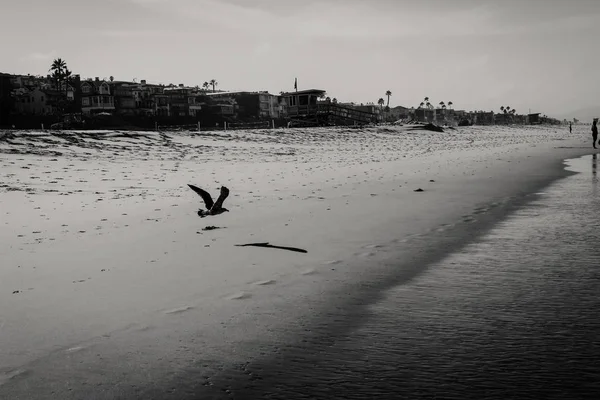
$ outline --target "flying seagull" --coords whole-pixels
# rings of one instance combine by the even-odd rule
[[[198,214],[201,217],[212,215],[216,215],[220,214],[224,212],[230,211],[222,206],[229,193],[229,189],[223,186],[220,189],[220,195],[214,203],[210,194],[204,190],[200,188],[190,184],[187,185],[196,193],[201,196],[206,206],[206,210],[199,209]]]

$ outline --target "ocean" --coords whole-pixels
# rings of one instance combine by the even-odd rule
[[[330,333],[329,339],[315,346],[301,343],[278,349],[276,356],[246,364],[233,371],[225,371],[217,378],[193,390],[197,398],[342,399],[569,399],[600,398],[600,213],[598,158],[594,155],[566,161],[567,170],[577,173],[555,182],[467,244],[433,263],[419,273],[386,290],[381,297],[362,311],[362,322],[349,332]]]

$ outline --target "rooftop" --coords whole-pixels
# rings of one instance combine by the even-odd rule
[[[209,96],[225,95],[224,96],[230,95],[249,94],[270,94],[266,91],[229,91],[227,92],[207,92],[206,95]]]
[[[307,90],[288,92],[281,93],[283,97],[284,96],[299,95],[304,94],[317,94],[319,95],[324,94],[327,92],[325,90],[317,89],[307,89]]]

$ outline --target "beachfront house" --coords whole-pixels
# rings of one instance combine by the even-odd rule
[[[509,124],[511,120],[511,115],[507,113],[496,113],[494,119],[494,123],[500,125],[502,125]]]
[[[436,110],[432,108],[424,108],[420,107],[422,108],[417,108],[414,113],[415,115],[416,120],[420,122],[427,122],[431,123],[435,121],[436,115]]]
[[[247,91],[232,91],[228,92],[221,92],[209,93],[205,94],[216,104],[224,105],[231,103],[234,107],[236,118],[243,120],[279,118],[282,112],[282,108],[280,105],[279,96],[271,94],[266,91],[249,92]],[[230,112],[228,108],[224,108],[223,114]]]
[[[154,96],[157,94],[162,94],[164,89],[163,85],[151,84],[147,84],[146,80],[141,80],[139,84],[134,88],[133,92],[136,102],[136,106],[141,113],[148,114],[153,114],[155,108],[154,103],[155,101]]]
[[[56,113],[59,102],[63,95],[62,93],[55,90],[44,90],[36,87],[34,90],[23,93],[15,98],[15,109],[19,114],[36,115],[50,115]]]
[[[139,82],[121,81],[113,81],[109,82],[114,98],[116,112],[119,114],[130,115],[153,115],[157,114],[157,110],[156,97],[163,94],[164,85],[147,84],[145,79]],[[167,109],[161,115],[169,115],[167,100],[164,99],[162,106]],[[164,96],[165,99],[169,96]]]
[[[467,119],[471,121],[475,125],[493,125],[495,122],[495,113],[492,111],[487,112],[485,111],[472,111],[467,114]]]
[[[325,95],[326,91],[318,89],[311,89],[307,90],[292,92],[287,92],[280,94],[283,100],[287,109],[287,116],[291,117],[306,116],[316,114],[318,109],[317,104],[317,100]]]
[[[385,118],[387,121],[394,122],[403,119],[408,118],[410,110],[406,107],[401,106],[397,106],[392,108],[385,112]]]
[[[134,94],[133,85],[126,82],[111,82],[112,90],[114,96],[115,110],[120,114],[136,114],[136,100]]]
[[[199,89],[192,87],[188,87],[181,84],[178,86],[166,87],[164,88],[162,98],[166,95],[168,106],[168,116],[175,117],[196,117],[202,108],[203,100],[204,95],[200,93]]]
[[[74,101],[75,99],[76,91],[75,87],[71,84],[70,83],[68,84],[62,81],[59,85],[58,90],[59,92],[64,94],[66,97],[68,101]]]
[[[152,96],[154,100],[154,113],[156,116],[165,117],[169,116],[170,114],[169,95],[157,93]]]
[[[105,112],[111,113],[115,110],[114,97],[111,92],[110,86],[107,82],[96,77],[95,80],[88,79],[82,82],[80,86],[81,90],[81,112],[87,115]]]
[[[352,108],[357,111],[372,115],[374,119],[373,123],[374,122],[381,122],[383,119],[383,110],[381,106],[371,103],[370,104],[366,104],[354,105]]]
[[[213,100],[213,102],[206,106],[209,114],[210,114],[214,117],[216,116],[221,118],[225,117],[232,118],[235,116],[235,108],[236,106],[232,103],[226,100]]]
[[[540,114],[542,113],[531,113],[527,115],[527,123],[530,124],[539,124],[540,122]]]

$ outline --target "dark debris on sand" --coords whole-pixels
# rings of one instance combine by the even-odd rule
[[[442,127],[429,123],[427,124],[423,125],[418,125],[408,128],[412,131],[417,130],[427,130],[437,132],[444,132],[444,130]]]
[[[204,231],[209,231],[218,229],[222,229],[221,227],[213,226],[207,226],[201,229]]]

